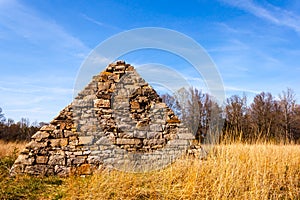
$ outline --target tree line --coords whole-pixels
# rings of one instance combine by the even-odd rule
[[[296,103],[295,94],[290,88],[284,91],[276,98],[270,93],[266,92],[262,92],[256,95],[251,103],[248,103],[246,94],[242,96],[236,95],[228,97],[223,105],[219,105],[213,97],[195,88],[181,89],[173,95],[165,94],[161,95],[162,100],[167,104],[190,130],[195,135],[197,140],[201,143],[222,142],[237,142],[235,141],[250,143],[262,142],[285,143],[300,143],[300,105]],[[41,122],[30,123],[29,119],[22,118],[18,123],[11,119],[6,119],[0,107],[0,139],[8,141],[15,141],[30,140],[31,136],[42,126],[47,123]]]
[[[6,141],[29,141],[32,135],[38,131],[40,127],[47,123],[41,122],[40,123],[36,122],[30,123],[29,119],[27,118],[21,118],[21,120],[17,122],[10,118],[6,119],[3,113],[1,107],[0,110],[0,139]]]
[[[300,105],[296,103],[295,94],[290,88],[284,91],[276,98],[270,93],[266,92],[262,92],[256,95],[251,103],[247,103],[247,96],[234,95],[226,99],[226,102],[222,105],[217,104],[213,97],[206,93],[194,88],[187,89],[182,89],[172,95],[168,94],[162,95],[162,99],[168,106],[172,108],[186,126],[190,128],[190,131],[194,133],[197,139],[202,143],[209,138],[210,142],[212,137],[217,142],[237,142],[235,141],[250,143],[262,142],[285,143],[300,143]]]

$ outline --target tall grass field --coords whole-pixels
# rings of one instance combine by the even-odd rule
[[[162,170],[144,173],[132,173],[103,169],[91,176],[62,178],[56,177],[40,177],[20,176],[13,178],[9,176],[9,170],[20,149],[24,147],[25,143],[6,143],[0,140],[0,199],[238,199],[300,199],[300,145],[287,145],[257,144],[253,145],[241,144],[219,145],[214,147],[205,160],[200,160],[189,157],[181,158],[176,162]]]

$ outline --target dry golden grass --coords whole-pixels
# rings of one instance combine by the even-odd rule
[[[136,174],[116,171],[106,172],[105,171],[86,178],[74,177],[68,179],[65,187],[66,199],[300,199],[300,146],[292,145],[285,146],[273,145],[250,145],[236,144],[234,145],[216,146],[210,156],[205,161],[201,161],[193,159],[182,159],[167,168],[157,172],[141,173]]]
[[[41,179],[41,183],[35,187],[38,178],[25,178],[23,182],[21,178],[17,180],[7,178],[2,181],[5,184],[12,182],[17,186],[11,187],[3,188],[2,194],[9,194],[13,197],[19,197],[22,191],[32,193],[36,191],[35,195],[28,196],[34,200],[39,197],[45,199],[49,198],[45,194],[55,190],[51,198],[61,199],[300,199],[300,145],[282,145],[260,144],[255,145],[237,144],[231,145],[225,145],[215,146],[206,160],[200,160],[189,158],[180,159],[175,163],[162,170],[145,173],[131,173],[116,171],[102,171],[88,177],[72,177],[64,179]],[[17,144],[0,142],[0,157],[8,155],[16,148],[23,148],[24,144]],[[34,188],[44,188],[38,190]]]
[[[9,156],[13,154],[15,152],[19,152],[25,147],[26,143],[27,142],[17,142],[19,143],[13,142],[6,142],[2,140],[0,140],[0,158],[5,156]]]

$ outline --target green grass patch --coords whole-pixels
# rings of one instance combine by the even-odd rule
[[[65,196],[62,190],[63,184],[64,184],[64,180],[60,178],[56,177],[38,177],[26,176],[26,175],[14,177],[10,177],[9,171],[13,164],[16,158],[17,152],[15,151],[9,156],[1,157],[0,160],[0,199],[10,199],[14,200],[19,199],[33,199],[31,200],[40,199],[57,199],[55,200],[61,199]]]

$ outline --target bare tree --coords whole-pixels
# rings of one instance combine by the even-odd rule
[[[275,123],[275,117],[276,119],[275,112],[274,102],[273,96],[269,93],[268,93],[263,92],[257,95],[256,95],[250,107],[251,119],[252,124],[254,129],[255,137],[256,139],[260,140],[264,139],[265,140],[269,138],[274,137],[274,133],[271,129],[273,128],[273,124]]]
[[[172,102],[176,102],[176,107],[180,113],[178,115],[182,121],[190,130],[194,134],[196,138],[199,142],[203,142],[205,138],[211,140],[218,129],[219,132],[221,129],[220,127],[216,128],[218,126],[222,126],[220,122],[222,111],[218,104],[213,99],[209,94],[204,93],[196,88],[192,88],[187,89],[183,88],[177,91],[174,95],[174,101],[171,97],[166,99],[172,99]],[[211,138],[206,137],[209,132]]]
[[[288,87],[287,91],[282,91],[282,94],[279,95],[280,100],[279,104],[283,115],[283,121],[284,133],[285,141],[288,142],[292,137],[292,126],[295,122],[295,113],[296,103],[294,91],[289,88]]]
[[[300,143],[300,105],[296,105],[295,108],[295,113],[293,122],[292,127],[293,137],[292,139],[296,142]]]
[[[225,109],[226,125],[225,129],[228,133],[230,128],[231,132],[229,137],[234,140],[237,138],[241,141],[241,140],[245,138],[247,122],[246,120],[247,108],[247,99],[245,95],[242,98],[237,95],[234,95],[229,98],[227,98],[226,103]]]
[[[194,135],[197,135],[198,128],[200,120],[202,103],[200,100],[202,95],[201,92],[196,89],[192,88],[187,89],[183,88],[179,89],[174,95],[174,98],[178,104],[179,111],[178,115],[182,121],[190,130]]]
[[[181,108],[178,102],[175,97],[167,93],[168,94],[165,94],[161,95],[162,102],[166,103],[167,106],[172,109],[175,114],[175,115],[179,116],[181,113]]]
[[[194,133],[199,142],[207,141],[211,142],[210,136],[216,138],[214,134],[217,133],[216,129],[221,123],[223,126],[222,120],[224,117],[225,121],[223,128],[222,140],[230,141],[234,141],[238,140],[244,142],[268,141],[279,142],[300,142],[300,105],[296,104],[295,95],[291,88],[279,95],[279,100],[275,100],[271,94],[263,92],[255,96],[253,101],[249,107],[247,104],[247,99],[245,95],[241,97],[236,94],[227,99],[223,110],[209,94],[204,93],[200,90],[193,88],[179,90],[176,94],[163,96],[162,99],[174,110],[184,124],[189,127],[191,132]]]
[[[4,116],[4,113],[2,113],[2,108],[0,108],[0,123],[4,123],[6,119]]]

